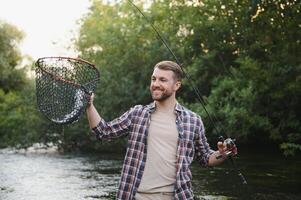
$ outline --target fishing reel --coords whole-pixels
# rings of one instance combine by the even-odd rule
[[[227,150],[225,153],[226,158],[227,157],[231,156],[235,156],[237,153],[237,149],[235,143],[235,139],[231,139],[231,138],[224,139],[223,136],[220,136],[218,140],[218,141],[222,142],[226,144]],[[220,155],[215,158],[218,159],[219,159],[223,157],[223,155]]]
[[[215,158],[218,159],[219,159],[223,157],[229,157],[232,164],[234,168],[237,172],[239,177],[241,178],[242,182],[244,185],[248,183],[247,182],[245,178],[241,172],[239,168],[238,168],[234,158],[232,157],[236,155],[237,155],[237,149],[235,143],[235,139],[227,138],[228,139],[224,139],[221,135],[218,140],[218,141],[222,142],[226,144],[227,150],[225,153],[225,155],[220,155]]]

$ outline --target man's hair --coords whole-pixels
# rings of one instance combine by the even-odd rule
[[[176,80],[181,81],[181,80],[183,77],[183,72],[180,66],[176,63],[172,61],[162,61],[158,63],[154,66],[154,70],[156,68],[163,70],[169,70],[174,72],[174,76]]]

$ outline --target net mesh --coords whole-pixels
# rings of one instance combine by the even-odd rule
[[[77,121],[87,105],[86,95],[95,91],[100,74],[94,65],[84,60],[64,57],[45,57],[37,60],[36,65],[36,91],[38,108],[48,119],[57,124],[68,124]]]

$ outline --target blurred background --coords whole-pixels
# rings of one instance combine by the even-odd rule
[[[91,135],[85,114],[78,121],[70,125],[62,127],[51,123],[38,111],[36,103],[34,63],[39,57],[54,56],[78,57],[94,63],[101,73],[101,78],[96,91],[95,105],[105,120],[112,120],[136,104],[147,104],[152,101],[148,89],[153,66],[161,60],[173,60],[172,56],[157,37],[150,24],[127,0],[82,0],[78,1],[64,0],[31,0],[25,1],[9,0],[0,0],[0,199],[113,199],[116,191],[124,153],[126,146],[126,138],[105,142],[96,141],[95,137]],[[209,143],[214,150],[219,135],[227,135],[232,138],[236,138],[239,154],[236,160],[249,183],[247,186],[243,185],[230,163],[211,169],[202,169],[196,164],[192,165],[194,190],[197,198],[202,199],[301,199],[300,185],[301,143],[301,44],[301,3],[296,0],[163,0],[157,1],[137,0],[133,2],[140,8],[159,31],[180,60],[182,66],[190,75],[193,83],[200,91],[210,115],[214,116],[218,129],[214,128],[201,104],[197,100],[190,83],[185,79],[178,95],[179,102],[200,115],[204,122]]]

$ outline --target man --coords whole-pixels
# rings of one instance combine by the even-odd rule
[[[162,61],[155,65],[151,79],[150,90],[154,102],[146,106],[138,105],[132,108],[118,118],[110,122],[106,122],[101,118],[93,104],[93,96],[90,98],[87,112],[90,128],[99,140],[117,138],[124,135],[128,135],[128,144],[120,181],[118,193],[116,198],[123,200],[150,200],[193,199],[193,194],[191,186],[191,180],[192,176],[189,168],[194,158],[203,166],[214,166],[223,162],[226,158],[226,153],[227,149],[226,145],[220,142],[218,144],[218,151],[211,150],[208,144],[205,136],[203,124],[201,118],[196,114],[182,106],[176,100],[176,93],[181,85],[182,71],[179,65],[171,61]]]

